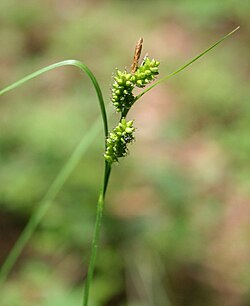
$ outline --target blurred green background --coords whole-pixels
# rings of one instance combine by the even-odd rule
[[[249,54],[250,34],[249,1],[223,0],[200,1],[196,0],[163,1],[39,0],[0,0],[0,88],[40,68],[58,61],[72,58],[81,60],[91,68],[101,85],[105,99],[108,105],[113,74],[116,68],[130,67],[135,44],[139,37],[144,37],[144,52],[161,61],[160,76],[165,76],[205,49],[236,26],[241,25],[240,31],[186,70],[148,93],[135,106],[129,117],[136,120],[136,141],[130,148],[130,155],[118,165],[114,166],[107,197],[96,271],[91,291],[90,306],[250,306],[250,153]],[[43,196],[74,149],[99,115],[97,100],[91,84],[76,68],[66,67],[48,73],[1,97],[0,106],[0,262],[1,265]],[[57,306],[81,305],[83,283],[89,259],[96,203],[102,177],[103,157],[103,134],[101,130],[61,190],[17,262],[2,291],[0,301],[1,306]],[[117,118],[112,115],[110,128]]]

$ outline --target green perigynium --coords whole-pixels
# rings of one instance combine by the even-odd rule
[[[137,69],[134,75],[135,83],[136,86],[142,88],[154,80],[159,73],[158,70],[158,66],[161,63],[153,59],[151,61],[147,56],[146,59],[144,63]]]
[[[147,57],[143,64],[139,67],[134,74],[124,71],[122,72],[118,70],[116,71],[116,75],[114,78],[114,82],[112,86],[112,101],[115,107],[117,112],[122,112],[130,108],[134,102],[135,97],[132,92],[135,86],[142,88],[144,87],[155,79],[159,72],[158,71],[159,62],[153,59],[151,60]]]
[[[122,112],[126,109],[129,109],[134,101],[134,96],[132,93],[132,91],[134,87],[134,81],[132,81],[133,75],[125,71],[121,72],[122,71],[117,70],[116,75],[114,78],[114,82],[112,87],[112,101],[114,105],[116,108],[117,112]]]
[[[136,99],[133,93],[134,86],[141,88],[145,87],[147,85],[155,79],[159,72],[158,71],[159,62],[153,59],[151,61],[147,56],[144,62],[140,65],[134,73],[128,73],[127,71],[123,71],[117,70],[114,78],[114,82],[112,86],[112,102],[116,109],[116,111],[121,113],[122,117],[119,123],[113,130],[109,135],[106,141],[106,151],[104,155],[105,159],[111,164],[118,161],[118,159],[127,155],[128,151],[127,144],[134,140],[134,136],[133,134],[135,130],[133,126],[133,121],[126,121],[126,116],[129,110],[134,103]]]
[[[114,128],[112,132],[110,133],[106,143],[107,145],[106,151],[104,156],[107,161],[111,164],[116,161],[117,162],[119,158],[124,157],[128,154],[127,144],[132,142],[134,139],[134,133],[135,129],[133,126],[133,120],[127,122],[125,118],[122,118],[118,125]]]

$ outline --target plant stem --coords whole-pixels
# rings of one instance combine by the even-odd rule
[[[102,220],[104,205],[104,201],[107,188],[111,171],[111,167],[109,163],[105,160],[105,165],[104,176],[103,185],[100,192],[97,204],[97,208],[95,225],[94,230],[92,243],[90,260],[84,292],[83,299],[83,306],[87,306],[88,305],[88,301],[91,282],[92,282],[95,265],[97,255],[98,243],[99,245],[100,232]]]

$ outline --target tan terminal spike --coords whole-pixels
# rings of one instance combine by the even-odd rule
[[[138,67],[138,65],[142,49],[143,42],[143,38],[139,38],[139,39],[136,45],[134,55],[133,62],[131,66],[131,73],[135,73]]]

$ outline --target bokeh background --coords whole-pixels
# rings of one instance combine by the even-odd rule
[[[136,121],[136,141],[130,148],[130,156],[114,167],[107,196],[100,246],[95,275],[91,290],[90,306],[245,306],[250,304],[250,141],[249,137],[250,125],[249,50],[250,36],[249,1],[223,0],[136,1],[66,0],[0,0],[0,88],[42,67],[64,59],[79,59],[89,66],[99,80],[107,105],[109,101],[112,74],[116,68],[130,67],[135,44],[139,37],[144,37],[144,52],[161,61],[160,76],[165,76],[205,49],[236,26],[241,25],[240,31],[186,70],[151,91],[141,99],[128,116]],[[0,98],[0,259],[1,265],[29,219],[56,176],[82,138],[89,130],[100,114],[95,93],[89,80],[73,66],[52,71]],[[1,306],[57,306],[81,305],[83,286],[89,259],[96,203],[102,177],[103,157],[103,132],[100,130],[51,206],[17,262],[2,291],[0,301]],[[111,114],[110,128],[118,118]]]

